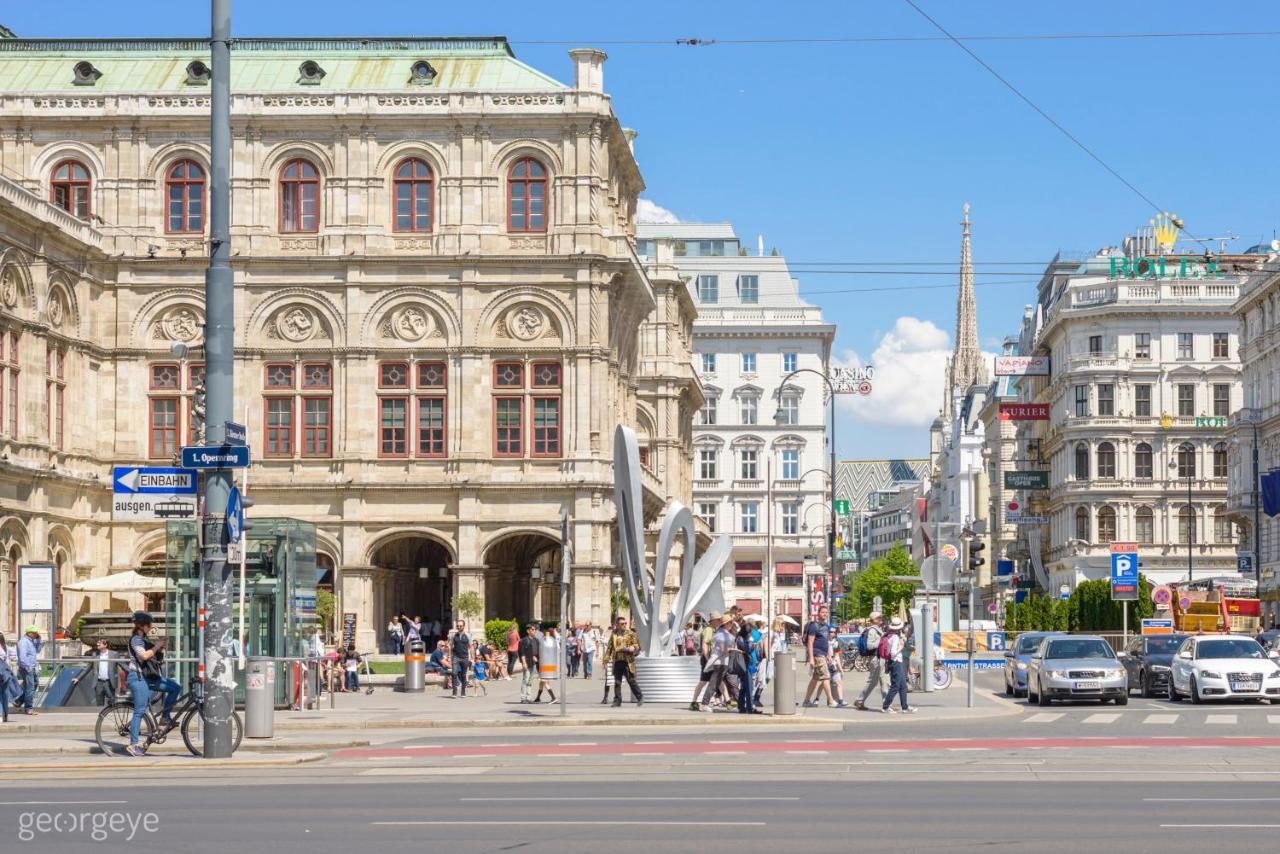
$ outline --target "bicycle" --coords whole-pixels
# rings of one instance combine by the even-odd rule
[[[175,728],[179,728],[185,745],[194,756],[202,756],[203,737],[200,728],[204,703],[203,685],[197,676],[191,680],[191,687],[174,709],[171,723],[162,726],[153,708],[163,699],[163,692],[153,691],[141,721],[139,732],[141,749],[145,754],[153,744],[162,744]],[[125,696],[119,697],[103,708],[98,717],[95,728],[96,741],[102,753],[109,756],[128,755],[126,749],[130,743],[130,726],[134,711],[132,700]],[[243,736],[243,723],[238,713],[232,710],[233,752],[239,749]]]
[[[938,690],[944,690],[950,686],[953,680],[951,671],[939,662],[934,663],[934,687]],[[908,677],[908,689],[912,691],[921,691],[921,673],[918,660],[912,659]]]

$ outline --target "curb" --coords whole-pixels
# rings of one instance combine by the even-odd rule
[[[119,768],[169,769],[186,772],[194,767],[205,768],[250,768],[289,767],[320,761],[326,758],[326,753],[315,752],[296,755],[278,759],[203,759],[185,754],[167,754],[161,757],[100,757],[94,762],[42,763],[4,763],[5,771],[41,771],[96,770]],[[174,762],[185,759],[191,762]]]
[[[251,749],[255,752],[275,753],[279,754],[290,753],[296,754],[331,751],[352,748],[369,747],[373,744],[367,739],[355,739],[351,740],[328,742],[315,742],[303,744],[273,743],[265,740],[254,744]],[[55,746],[43,748],[23,748],[7,749],[0,747],[0,760],[13,756],[46,756],[50,754],[92,756],[98,757],[103,755],[95,743],[71,746]],[[158,754],[165,756],[186,756],[185,752],[172,754]]]

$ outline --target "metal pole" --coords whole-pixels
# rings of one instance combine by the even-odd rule
[[[1259,493],[1260,481],[1257,419],[1251,421],[1253,432],[1252,459],[1252,473],[1253,477],[1252,488],[1254,523],[1253,527],[1254,545],[1253,568],[1255,581],[1260,580],[1261,576],[1260,521],[1260,497]]]
[[[207,395],[207,431],[210,444],[222,444],[225,423],[233,418],[234,287],[230,259],[230,195],[229,176],[231,145],[230,118],[230,0],[211,0],[211,86],[210,261],[205,280],[205,347]],[[230,469],[210,470],[204,480],[202,576],[207,598],[207,629],[203,643],[206,666],[205,701],[203,706],[204,756],[211,759],[230,757],[233,751],[231,720],[235,683],[232,649],[231,586],[227,561],[225,514],[231,483]]]
[[[830,528],[828,534],[828,552],[829,562],[827,588],[825,600],[831,615],[835,613],[830,610],[833,606],[836,553],[835,549],[837,516],[835,504],[836,474],[836,410],[835,406],[836,398],[834,387],[824,373],[823,378],[827,385],[830,401],[829,495]]]
[[[1193,582],[1193,546],[1196,521],[1196,517],[1192,501],[1192,478],[1191,471],[1189,468],[1187,477],[1188,485],[1188,535],[1187,539],[1188,551],[1187,555],[1188,559],[1188,580],[1189,584]]]
[[[976,588],[973,575],[969,580],[969,615],[967,645],[967,697],[966,706],[970,708],[974,707],[974,697],[975,685],[974,681],[975,661],[974,618]]]
[[[567,659],[568,637],[573,630],[568,621],[568,600],[571,577],[571,558],[570,529],[568,511],[562,512],[561,549],[561,570],[560,623],[563,634],[560,645],[558,673],[560,717],[567,717]]]

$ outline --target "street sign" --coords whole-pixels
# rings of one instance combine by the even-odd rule
[[[1141,635],[1164,635],[1173,634],[1174,628],[1172,619],[1141,619]]]
[[[853,550],[842,549],[837,552],[837,559],[843,561],[854,560],[856,556]]]
[[[1040,403],[1034,404],[1006,403],[1000,403],[998,407],[998,418],[1002,421],[1049,421],[1049,405]]]
[[[950,543],[948,543],[943,545],[940,551],[943,558],[950,562],[954,563],[959,560],[959,551],[955,545]]]
[[[996,356],[994,367],[994,375],[998,377],[1011,376],[1050,376],[1050,358],[1046,356]]]
[[[130,495],[117,493],[113,495],[112,514],[112,521],[156,521],[193,519],[196,515],[197,497],[193,495],[171,493],[165,494],[141,493]]]
[[[990,651],[1003,651],[1006,647],[1006,636],[1004,632],[996,631],[987,631],[987,649]],[[997,609],[995,603],[991,603],[989,611],[994,614]]]
[[[850,502],[846,499],[838,499],[834,501],[834,511],[836,515],[846,516],[850,514]]]
[[[1237,556],[1237,569],[1241,574],[1250,576],[1254,574],[1253,560],[1253,556],[1252,552],[1240,552]]]
[[[231,421],[226,421],[224,424],[224,443],[233,446],[247,446],[247,430],[245,426]]]
[[[243,528],[243,504],[241,494],[238,487],[232,487],[227,499],[226,532],[228,543],[236,543],[240,541]]]
[[[197,491],[198,473],[184,468],[162,467],[114,467],[113,472],[113,493],[120,495],[153,494],[165,495],[178,494],[194,495]]]
[[[188,468],[215,469],[232,468],[243,468],[249,465],[250,454],[248,447],[224,445],[225,446],[194,446],[181,448],[181,459],[183,467]]]
[[[1168,588],[1162,586],[1153,588],[1151,594],[1152,601],[1157,605],[1162,606],[1167,606],[1170,604],[1172,597]]]
[[[1119,552],[1113,551],[1111,557],[1111,600],[1116,601],[1136,601],[1138,597],[1138,585],[1139,581],[1138,564],[1138,556],[1135,545],[1135,551],[1129,552]],[[1122,544],[1127,546],[1133,544]]]
[[[1030,489],[1043,490],[1049,488],[1049,472],[1041,470],[1021,470],[1004,472],[1004,488],[1012,490],[1021,489]]]
[[[997,573],[996,571],[997,577],[1012,576],[1014,568],[1014,562],[1009,559],[999,559],[997,562]]]
[[[1040,515],[1036,515],[1007,513],[1004,520],[1008,523],[1022,525],[1037,525],[1047,523],[1047,517]]]
[[[993,615],[997,614],[999,609],[998,603],[994,602],[990,602],[988,606],[988,612]]]
[[[1017,589],[1024,591],[1035,589],[1035,583],[1034,579],[1028,578],[1019,578],[1017,581]]]
[[[1181,610],[1185,612],[1191,606],[1191,601],[1188,597],[1184,596],[1180,598],[1178,603]]]

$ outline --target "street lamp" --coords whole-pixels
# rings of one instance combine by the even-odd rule
[[[829,422],[830,426],[829,449],[829,475],[828,480],[830,528],[828,532],[828,555],[829,561],[827,577],[826,600],[830,606],[834,588],[835,560],[835,534],[837,522],[834,497],[836,468],[835,457],[836,435],[835,400],[836,396],[834,387],[827,375],[823,372],[812,368],[799,368],[788,373],[779,384],[777,396],[780,405],[782,390],[792,378],[801,373],[811,373],[821,378],[827,389],[830,409]],[[791,424],[790,416],[779,406],[774,415],[774,422],[780,426]]]
[[[1192,505],[1192,490],[1195,467],[1194,446],[1189,442],[1183,442],[1176,449],[1179,455],[1186,453],[1188,462],[1184,467],[1187,481],[1187,551],[1188,583],[1193,582],[1193,550],[1195,519],[1194,509]],[[1178,458],[1169,460],[1169,470],[1174,471],[1179,469]]]

